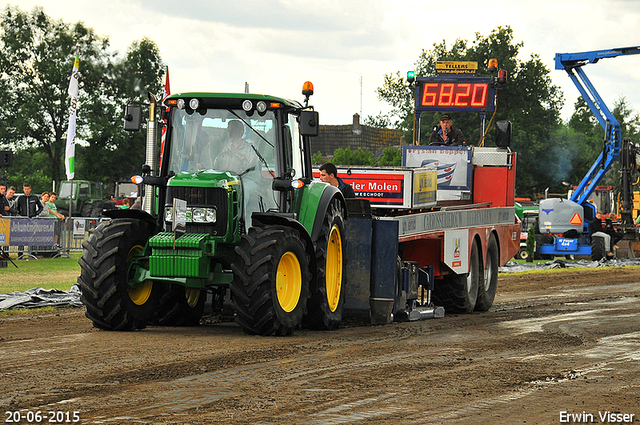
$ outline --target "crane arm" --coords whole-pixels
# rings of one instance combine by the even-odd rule
[[[640,47],[628,47],[576,53],[557,53],[555,59],[555,69],[565,70],[576,86],[592,112],[605,131],[604,149],[587,174],[579,184],[572,196],[571,200],[583,205],[587,200],[600,181],[620,154],[621,142],[621,135],[620,124],[599,95],[582,69],[585,64],[596,63],[601,59],[627,55],[640,54]]]

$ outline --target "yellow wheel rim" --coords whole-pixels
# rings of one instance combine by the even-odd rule
[[[153,281],[148,280],[138,285],[134,288],[127,288],[128,295],[133,303],[137,305],[144,305],[147,301],[152,293],[153,285]],[[138,254],[143,251],[143,246],[137,245],[130,249],[127,258],[127,265],[132,257]]]
[[[187,303],[190,308],[194,308],[197,306],[199,299],[201,290],[200,289],[190,288],[185,288],[185,295]]]
[[[328,305],[331,311],[335,312],[338,306],[340,298],[342,282],[343,256],[342,244],[340,230],[335,224],[331,230],[329,237],[327,249],[326,268],[326,290]]]
[[[299,302],[302,286],[302,275],[299,261],[296,255],[289,251],[282,256],[277,267],[276,282],[276,289],[277,297],[280,307],[286,312],[290,312],[295,309]]]

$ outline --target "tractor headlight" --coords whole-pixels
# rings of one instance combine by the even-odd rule
[[[217,219],[217,210],[215,207],[211,208],[199,207],[187,207],[186,212],[186,222],[208,223],[212,224],[216,223]],[[173,207],[167,206],[164,211],[164,218],[166,222],[173,222]]]
[[[204,222],[205,220],[205,209],[203,208],[193,208],[192,211],[192,218],[193,222]]]
[[[207,208],[205,212],[206,215],[205,218],[207,222],[215,223],[217,219],[217,210],[214,208]]]

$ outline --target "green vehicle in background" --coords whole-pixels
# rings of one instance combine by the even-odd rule
[[[528,233],[531,227],[535,222],[539,215],[539,207],[536,202],[520,200],[515,202],[515,208],[516,214],[521,223],[520,243],[520,247],[515,256],[516,259],[526,260],[529,256],[526,244]]]
[[[75,180],[71,181],[61,181],[58,187],[58,197],[55,202],[58,212],[66,216],[95,217],[101,217],[104,209],[111,209],[115,208],[114,204],[109,202],[109,198],[107,185],[103,183],[84,180]]]
[[[147,164],[140,179],[146,186],[141,210],[133,209],[104,211],[110,219],[98,225],[84,245],[79,281],[87,316],[96,327],[107,330],[131,330],[144,328],[149,323],[170,326],[198,324],[203,314],[207,292],[213,293],[213,311],[221,312],[231,304],[237,321],[246,333],[264,335],[288,335],[301,326],[317,329],[336,329],[341,323],[344,298],[344,239],[346,208],[344,197],[336,187],[313,180],[309,138],[318,134],[318,113],[298,102],[271,96],[252,94],[182,93],[165,98],[166,141],[162,145],[159,163],[154,158],[155,139],[154,131],[155,99],[150,93],[149,135],[147,143]],[[124,129],[135,130],[140,127],[141,109],[140,105],[128,105]],[[237,147],[234,141],[236,128],[240,130],[244,145]],[[306,100],[314,90],[305,84]]]

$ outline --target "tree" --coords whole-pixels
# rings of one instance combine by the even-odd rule
[[[507,70],[509,82],[498,92],[496,111],[492,121],[507,120],[512,121],[513,131],[512,148],[518,152],[516,191],[522,196],[531,196],[535,192],[560,183],[544,173],[539,173],[541,164],[553,163],[555,159],[551,152],[550,141],[553,133],[561,127],[560,112],[562,105],[562,94],[557,86],[552,85],[548,70],[537,55],[533,55],[526,61],[518,60],[518,53],[523,43],[514,43],[512,28],[500,26],[485,37],[476,32],[476,39],[470,44],[465,40],[457,39],[449,48],[445,41],[434,45],[432,50],[423,50],[415,64],[416,76],[435,76],[435,62],[441,60],[464,60],[478,62],[480,71],[486,69],[490,58],[498,59],[499,68]],[[406,141],[409,133],[413,131],[414,95],[402,76],[398,73],[385,75],[384,85],[377,90],[379,98],[392,106],[392,113],[396,115],[396,127],[404,130]],[[478,114],[460,113],[454,117],[454,125],[464,131],[468,144],[478,145],[483,137]],[[423,114],[420,127],[421,143],[426,143],[433,127],[439,122],[440,113]],[[485,143],[492,139],[490,131],[485,138]]]
[[[577,153],[577,158],[573,165],[570,178],[572,183],[576,184],[582,180],[598,157],[603,149],[604,130],[585,102],[580,96],[574,104],[574,111],[568,122],[568,126],[572,131],[581,136],[580,143],[573,146]],[[621,140],[627,137],[636,138],[640,130],[640,116],[630,106],[626,97],[622,96],[615,101],[611,112],[620,124],[621,134]],[[616,161],[610,170],[603,178],[601,184],[618,186],[619,165]]]
[[[384,150],[381,158],[379,159],[378,164],[380,166],[402,166],[402,154],[400,149],[392,147],[389,147]]]
[[[30,165],[44,170],[49,179],[58,180],[64,177],[63,164],[68,123],[69,96],[67,92],[76,49],[80,49],[80,89],[77,121],[76,178],[114,181],[131,172],[126,166],[133,157],[136,169],[141,167],[145,135],[127,135],[121,130],[124,105],[128,99],[146,100],[146,89],[158,94],[161,88],[163,68],[158,50],[154,43],[146,39],[132,45],[124,59],[108,51],[109,39],[97,36],[93,30],[80,23],[71,25],[53,20],[38,6],[29,13],[8,5],[0,16],[0,99],[6,107],[0,109],[0,145],[20,152],[32,148],[46,156],[30,155],[42,162]],[[49,188],[44,188],[34,187],[35,192]]]
[[[12,108],[2,108],[0,118],[4,123],[0,140],[17,150],[33,146],[47,155],[48,163],[45,169],[54,180],[60,177],[65,148],[68,117],[68,89],[76,46],[80,49],[84,63],[103,60],[106,53],[107,42],[79,23],[71,27],[60,21],[53,21],[38,6],[29,14],[7,5],[2,15],[0,39],[0,77],[7,91],[4,95]],[[96,76],[89,69],[83,71],[83,85],[94,86]],[[80,115],[78,127],[82,128],[82,119]]]
[[[103,65],[103,79],[101,83],[101,89],[91,92],[83,106],[89,118],[86,122],[88,146],[83,147],[78,151],[77,169],[79,174],[90,180],[113,182],[117,180],[127,179],[134,174],[140,173],[141,167],[145,161],[146,134],[142,132],[127,132],[123,130],[124,106],[129,100],[148,103],[148,92],[159,94],[162,89],[161,83],[164,70],[157,45],[145,37],[141,42],[134,42],[129,48],[123,61]],[[94,167],[96,162],[105,166]]]
[[[335,150],[334,155],[334,161],[335,165],[373,165],[375,161],[374,160],[371,151],[367,149],[366,151],[359,147],[355,152],[351,150],[350,145],[344,149],[340,148]]]

